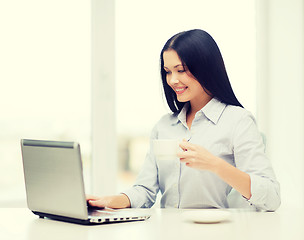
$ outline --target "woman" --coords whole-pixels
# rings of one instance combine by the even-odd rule
[[[154,128],[151,135],[151,142],[155,139],[188,139],[181,142],[180,146],[184,151],[178,154],[180,161],[163,161],[156,159],[152,151],[148,152],[145,162],[134,186],[120,195],[101,197],[87,196],[88,203],[93,206],[115,208],[138,207],[150,207],[154,204],[158,191],[162,192],[161,207],[190,208],[229,208],[228,196],[232,188],[241,194],[249,206],[253,206],[257,209],[274,211],[280,206],[279,184],[276,179],[270,163],[265,154],[263,140],[257,129],[254,117],[244,109],[235,96],[230,84],[219,48],[211,36],[205,31],[196,29],[176,34],[168,40],[161,52],[161,75],[165,96],[172,113],[161,118]]]

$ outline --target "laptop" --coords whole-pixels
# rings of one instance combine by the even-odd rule
[[[21,139],[21,146],[25,183],[28,208],[35,214],[42,218],[46,218],[82,224],[97,224],[118,222],[142,220],[148,219],[150,216],[148,212],[134,209],[123,209],[119,210],[109,209],[98,209],[90,208],[87,204],[84,187],[83,174],[80,146],[77,142],[48,141]]]

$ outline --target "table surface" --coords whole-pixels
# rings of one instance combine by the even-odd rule
[[[0,208],[0,240],[23,239],[33,240],[64,239],[82,240],[97,239],[130,239],[134,240],[153,239],[206,239],[223,239],[227,240],[250,239],[261,240],[265,239],[304,240],[304,209],[299,209],[279,210],[276,212],[254,212],[246,210],[241,210],[231,209],[231,216],[230,220],[213,224],[205,224],[188,221],[183,218],[183,213],[190,210],[170,209],[144,209],[140,211],[149,211],[151,214],[151,218],[145,221],[88,226],[57,221],[46,219],[40,219],[25,208]]]

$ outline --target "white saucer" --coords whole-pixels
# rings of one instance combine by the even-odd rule
[[[200,209],[196,210],[186,211],[182,214],[184,219],[188,221],[192,221],[198,223],[216,223],[228,220],[231,216],[231,214],[229,211],[217,209]]]

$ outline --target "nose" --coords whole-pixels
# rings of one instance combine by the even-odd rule
[[[168,78],[168,82],[171,86],[172,85],[179,83],[179,81],[176,75],[174,74],[173,74]]]

